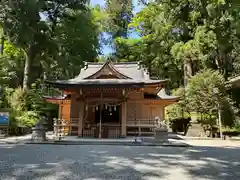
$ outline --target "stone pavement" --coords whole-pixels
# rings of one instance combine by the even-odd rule
[[[130,138],[116,139],[92,139],[86,138],[66,137],[64,138],[60,141],[58,141],[58,144],[75,145],[79,144],[82,145],[124,145],[128,146],[131,145],[154,146],[175,146],[182,147],[197,146],[201,146],[222,147],[240,147],[240,141],[223,140],[215,139],[203,139],[205,140],[189,138],[183,139],[175,137],[171,135],[169,139],[169,142],[150,142],[145,140],[145,143],[139,144],[141,143],[134,143],[135,139],[134,137]],[[16,144],[33,143],[29,140],[31,139],[31,134],[28,135],[15,137],[0,138],[0,144]],[[51,132],[47,136],[49,140],[48,142],[40,143],[43,144],[55,144],[57,143],[53,141],[54,137]],[[39,143],[41,142],[37,142],[37,144]],[[147,138],[150,139],[152,138]]]
[[[217,147],[240,147],[240,141],[224,140],[197,140],[189,139],[191,140],[184,140],[184,142],[192,146],[200,146]]]
[[[11,144],[23,142],[28,140],[31,139],[31,134],[27,134],[29,135],[20,136],[6,137],[0,138],[0,144],[7,143],[11,143],[9,144],[13,143]]]
[[[110,146],[83,146],[79,145],[65,146],[40,145],[8,144],[0,144],[0,152],[1,156],[0,163],[0,179],[3,180],[178,180],[236,180],[240,179],[240,163],[239,148],[207,147],[192,147],[188,148],[176,147],[164,147]]]

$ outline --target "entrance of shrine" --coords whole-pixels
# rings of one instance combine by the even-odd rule
[[[97,108],[97,110],[95,110],[95,123],[100,123],[100,119],[102,124],[109,123],[109,124],[114,123],[120,123],[120,105],[112,107],[110,106],[104,105],[104,107],[102,108]]]

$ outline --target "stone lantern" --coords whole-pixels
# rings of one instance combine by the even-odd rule
[[[159,117],[155,117],[156,126],[155,131],[155,140],[159,140],[164,141],[168,140],[168,129],[166,124],[161,120],[160,119]]]
[[[36,126],[32,128],[32,136],[31,140],[40,141],[46,141],[47,137],[46,139],[46,133],[47,129],[46,127],[47,123],[46,118],[45,116],[42,116],[39,121],[36,125]]]

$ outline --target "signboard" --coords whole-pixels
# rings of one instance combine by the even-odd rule
[[[0,112],[0,126],[8,126],[9,124],[9,113],[7,112]]]

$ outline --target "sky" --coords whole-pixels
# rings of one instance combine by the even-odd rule
[[[141,10],[144,6],[143,5],[139,5],[138,2],[138,0],[133,0],[133,3],[135,7],[133,11],[133,14],[135,14]],[[100,5],[102,7],[106,6],[105,5],[105,0],[91,0],[91,4],[94,5]],[[104,45],[102,49],[104,55],[106,55],[112,52],[112,50],[110,46]],[[139,37],[138,36],[136,33],[132,33],[131,32],[130,37],[135,38]]]

